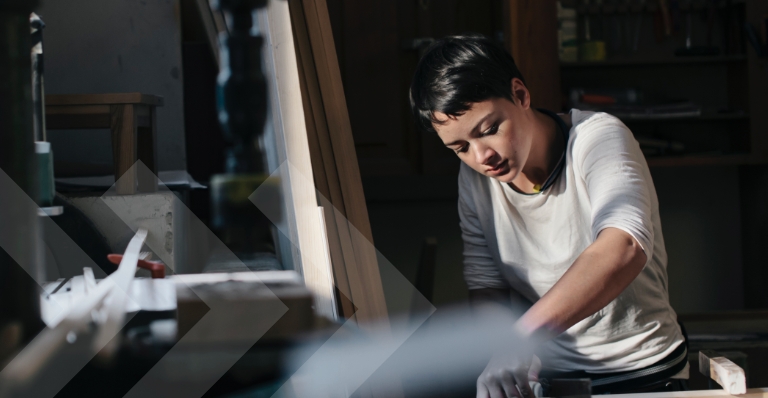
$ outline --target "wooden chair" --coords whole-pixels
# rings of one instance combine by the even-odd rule
[[[115,93],[113,94],[84,94],[46,95],[45,102],[46,124],[48,129],[93,129],[110,128],[116,187],[117,194],[131,194],[157,191],[156,133],[156,106],[163,106],[163,97],[139,93]],[[131,168],[137,160],[141,160],[147,168]]]

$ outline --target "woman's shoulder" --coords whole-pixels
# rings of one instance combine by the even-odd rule
[[[570,113],[571,117],[572,127],[570,131],[569,143],[572,148],[578,147],[599,145],[599,143],[609,139],[619,138],[633,140],[634,137],[628,127],[618,118],[610,114],[604,112],[584,111],[572,109]]]
[[[604,130],[607,128],[616,128],[627,129],[626,125],[618,118],[606,112],[586,111],[576,109],[572,109],[569,113],[572,127],[571,129],[572,133],[582,133],[587,131],[600,130]]]
[[[580,172],[588,172],[583,167],[589,169],[590,165],[594,165],[596,160],[623,162],[629,160],[644,163],[644,156],[631,130],[618,118],[607,113],[586,111],[572,110],[573,125],[569,139],[568,152],[569,160]]]

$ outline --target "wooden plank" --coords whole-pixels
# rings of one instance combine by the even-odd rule
[[[335,162],[333,150],[328,129],[322,100],[317,75],[313,73],[311,77],[315,84],[311,88],[309,95],[315,103],[321,105],[315,108],[323,111],[315,114],[322,129],[318,133],[323,165],[329,180],[329,194],[325,197],[333,203],[327,207],[336,209],[333,215],[329,215],[328,219],[333,221],[341,248],[342,257],[336,263],[340,265],[336,267],[338,274],[345,275],[350,279],[349,290],[344,289],[348,286],[339,286],[340,290],[351,298],[354,303],[355,297],[362,294],[353,292],[355,288],[360,289],[359,283],[355,283],[360,279],[355,266],[356,260],[345,214],[344,202]],[[314,56],[311,50],[307,51],[312,57],[312,63],[310,67],[315,72]],[[343,309],[348,318],[359,320],[355,317],[348,317],[348,309]]]
[[[120,195],[136,193],[136,170],[131,168],[137,158],[137,135],[134,109],[133,105],[128,104],[126,105],[112,105],[111,117],[112,147],[114,162],[114,167],[116,191]]]
[[[326,4],[324,0],[303,0],[302,4],[324,111],[327,124],[327,137],[323,128],[317,129],[322,156],[331,155],[335,165],[325,172],[330,185],[337,177],[343,203],[333,203],[342,251],[349,246],[355,252],[352,264],[345,259],[345,268],[349,282],[352,303],[358,308],[354,318],[362,329],[374,328],[381,332],[381,326],[388,324],[387,310],[363,192],[348,113]],[[380,389],[372,384],[386,383],[391,396],[402,396],[397,393],[399,382],[396,378],[385,376],[386,381],[379,380],[373,383],[364,383],[354,394],[360,397],[372,397],[377,395],[372,392]],[[330,140],[330,148],[322,148]]]
[[[512,55],[520,71],[531,94],[531,100],[532,106],[557,111],[561,110],[560,71],[557,40],[557,23],[556,4],[555,0],[505,0],[504,7],[507,18],[504,18],[505,28],[505,42],[508,50]]]
[[[282,131],[275,131],[278,145],[284,146],[286,160],[290,166],[290,206],[294,212],[296,236],[300,250],[301,270],[306,285],[314,294],[316,313],[334,319],[337,313],[333,306],[333,287],[331,283],[331,271],[323,266],[324,262],[315,260],[324,258],[326,251],[322,237],[322,226],[317,213],[317,199],[314,182],[314,175],[309,147],[307,127],[302,100],[298,66],[291,27],[288,2],[283,1],[269,1],[267,9],[267,13],[272,65],[268,66],[276,83],[276,105],[273,110],[276,119],[281,123]]]
[[[326,166],[330,163],[323,155],[317,132],[318,124],[327,129],[323,110],[321,101],[309,45],[303,11],[299,0],[291,0],[289,4],[296,43],[300,82],[302,86],[302,96],[305,112],[311,160],[314,173],[316,186],[320,194],[326,198],[331,198],[341,194],[336,180],[333,196],[326,172]],[[326,231],[336,287],[343,297],[339,297],[340,310],[343,317],[354,319],[355,308],[349,300],[350,294],[349,283],[346,272],[344,253],[340,239],[332,203],[322,207],[326,213]],[[330,170],[334,175],[336,170]]]
[[[325,215],[326,236],[334,277],[334,285],[340,294],[338,302],[340,311],[342,316],[349,319],[354,319],[355,308],[349,300],[349,283],[346,273],[344,256],[349,250],[342,247],[337,226],[333,205],[329,202],[324,204],[322,199],[318,198]],[[314,118],[308,114],[307,119],[309,144],[315,178],[315,184],[320,196],[326,198],[330,197],[330,190],[323,163],[323,159],[316,131]],[[308,99],[308,95],[304,95],[305,110],[311,110],[312,106]],[[303,88],[302,92],[307,93]]]
[[[324,110],[307,31],[301,0],[291,0],[289,4],[291,11],[297,54],[299,60],[300,80],[302,84],[302,96],[307,122],[309,143],[316,186],[321,195],[331,202],[319,204],[326,209],[326,223],[336,287],[346,298],[351,298],[350,286],[346,270],[346,264],[354,261],[354,253],[347,237],[343,244],[337,221],[337,211],[333,211],[343,200],[333,157]],[[354,319],[355,308],[349,300],[340,299],[341,313],[345,318]]]
[[[46,106],[57,105],[101,105],[124,104],[145,104],[149,105],[162,106],[164,102],[163,97],[155,95],[145,94],[135,92],[131,93],[118,93],[96,94],[50,94],[45,96]]]
[[[303,0],[304,10],[317,73],[328,125],[328,129],[344,202],[343,208],[351,226],[350,237],[355,253],[355,264],[347,269],[353,302],[359,309],[356,316],[362,328],[373,322],[387,322],[387,310],[370,227],[354,145],[332,33],[326,2],[322,0]]]

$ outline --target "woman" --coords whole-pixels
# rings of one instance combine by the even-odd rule
[[[493,42],[481,36],[453,36],[436,42],[419,62],[410,90],[411,107],[421,129],[435,133],[462,161],[459,179],[459,208],[464,248],[464,273],[472,302],[501,301],[531,307],[517,320],[517,331],[536,342],[535,353],[544,360],[542,377],[591,377],[594,392],[666,391],[684,389],[688,368],[685,339],[668,300],[665,250],[655,189],[643,154],[629,129],[618,119],[608,114],[572,110],[566,116],[531,108],[531,96],[511,56]],[[533,396],[527,378],[532,358],[508,358],[502,354],[492,359],[477,381],[478,397]]]

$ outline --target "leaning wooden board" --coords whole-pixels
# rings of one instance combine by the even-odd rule
[[[315,71],[315,65],[306,25],[306,20],[301,0],[290,0],[291,16],[299,70],[303,103],[305,112],[310,154],[315,184],[320,194],[332,204],[319,203],[327,210],[325,216],[329,249],[336,287],[344,297],[340,297],[340,312],[345,318],[356,320],[354,314],[355,308],[348,299],[351,298],[350,287],[345,264],[354,261],[354,254],[351,250],[351,245],[345,244],[340,237],[336,216],[337,212],[333,211],[332,203],[343,203],[342,194],[332,150],[319,83]]]
[[[389,323],[382,282],[365,201],[348,112],[327,7],[326,0],[289,0],[301,79],[307,129],[315,184],[323,198],[318,198],[326,212],[325,216],[328,242],[335,283],[342,295],[351,300],[351,303],[340,296],[341,311],[344,316],[355,321],[362,330],[379,330],[383,326],[388,327]],[[385,383],[388,397],[401,396],[399,382],[395,377],[385,376],[380,381],[363,384],[356,392],[362,398],[380,396],[381,383]]]
[[[337,313],[333,307],[333,287],[331,282],[330,271],[324,261],[326,250],[322,232],[322,224],[317,212],[318,204],[312,169],[310,148],[299,79],[298,62],[296,56],[288,6],[286,1],[268,1],[266,20],[260,21],[268,27],[267,45],[269,49],[267,59],[267,75],[275,80],[274,90],[270,92],[277,145],[284,148],[284,163],[290,165],[289,192],[286,196],[287,213],[285,217],[289,226],[286,232],[298,249],[298,266],[306,285],[314,295],[316,314],[333,319]]]
[[[337,286],[342,293],[348,296],[356,308],[354,318],[363,329],[372,324],[387,321],[387,310],[362,185],[330,22],[326,0],[301,0],[290,2],[293,23],[305,86],[302,94],[309,98],[308,105],[312,107],[307,114],[312,114],[317,147],[310,151],[323,159],[313,161],[315,181],[320,191],[331,203],[335,210],[333,216],[327,216],[329,241],[339,240],[331,243],[331,254]],[[353,308],[348,305],[342,308],[344,315],[349,317],[348,311]],[[327,184],[327,196],[323,190]],[[300,24],[302,15],[305,25]]]

